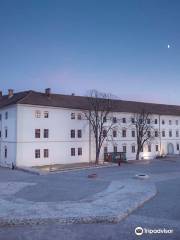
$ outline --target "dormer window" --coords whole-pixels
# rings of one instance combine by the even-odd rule
[[[46,111],[44,113],[44,118],[49,118],[49,113],[50,112]]]
[[[71,113],[71,119],[75,119],[75,113]]]
[[[36,110],[35,112],[35,116],[36,118],[40,118],[41,116],[41,111],[40,110]]]

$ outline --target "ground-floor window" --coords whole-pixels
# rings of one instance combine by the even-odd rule
[[[151,145],[149,143],[148,148],[148,152],[151,152]]]
[[[81,156],[82,154],[82,148],[78,148],[78,156]]]
[[[35,152],[35,158],[40,158],[40,149],[36,149]]]
[[[107,147],[104,147],[104,153],[107,153],[108,151]]]
[[[48,158],[49,156],[49,149],[44,149],[44,158]]]
[[[135,153],[135,145],[132,145],[132,153]]]
[[[159,150],[159,146],[157,144],[156,146],[156,152],[160,151]]]
[[[179,151],[179,143],[177,143],[176,147],[177,145],[177,151]]]
[[[114,152],[117,152],[117,146],[114,146]]]
[[[75,148],[71,148],[71,156],[75,156]]]
[[[5,145],[4,153],[4,157],[7,158],[7,147]]]
[[[127,150],[126,146],[123,146],[123,151],[125,154]]]

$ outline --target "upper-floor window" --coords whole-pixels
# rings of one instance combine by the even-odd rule
[[[132,132],[132,137],[135,137],[135,130],[132,130],[131,134]]]
[[[78,138],[82,138],[82,130],[78,130],[78,135],[77,133],[78,137]]]
[[[158,120],[156,118],[154,122],[156,123],[154,124],[158,124]]]
[[[155,133],[155,137],[158,137],[158,131],[156,129]]]
[[[44,149],[44,158],[49,158],[49,149]]]
[[[75,148],[71,148],[71,156],[75,156]]]
[[[169,120],[169,125],[172,125],[172,120]]]
[[[44,118],[49,118],[49,112],[48,111],[44,111]]]
[[[179,132],[180,131],[176,130],[176,137],[179,137]]]
[[[165,137],[165,131],[163,129],[162,133],[162,137]]]
[[[132,145],[132,153],[135,153],[135,145]]]
[[[113,137],[116,138],[117,136],[117,131],[115,130],[113,130]]]
[[[0,113],[0,122],[2,119],[2,115]]]
[[[180,124],[179,123],[178,119],[177,121],[176,119],[176,125]]]
[[[162,122],[163,126],[165,123],[165,121],[163,119]]]
[[[179,144],[178,142],[176,146],[177,150],[178,152],[180,148],[179,149]]]
[[[80,113],[78,113],[77,118],[79,120],[83,119],[82,118],[82,114]]]
[[[135,123],[135,119],[133,118],[131,118],[131,123],[134,124]]]
[[[147,133],[148,137],[151,137],[151,131],[148,131]]]
[[[1,130],[0,132],[0,139],[1,137]]]
[[[49,129],[44,129],[44,138],[49,138]]]
[[[75,138],[75,130],[73,128],[71,131],[71,138]]]
[[[40,158],[40,149],[36,149],[35,152],[35,158]]]
[[[122,121],[124,123],[126,123],[126,118],[123,118]]]
[[[107,153],[108,151],[108,149],[105,145],[104,149],[104,153]]]
[[[122,130],[122,137],[126,137],[126,130],[124,130],[126,129]]]
[[[75,119],[75,113],[71,113],[71,119]]]
[[[150,122],[150,119],[147,119],[147,124],[150,124],[151,120]]]
[[[35,138],[40,138],[40,129],[35,129]]]
[[[5,119],[8,119],[8,112],[5,112]]]
[[[78,149],[78,156],[81,156],[82,154],[82,148],[80,146]]]
[[[139,124],[142,124],[143,123],[143,119],[139,119]]]
[[[114,146],[114,149],[113,149],[116,154],[117,151],[117,146]]]
[[[113,123],[117,123],[117,118],[115,117],[113,117]]]
[[[169,137],[172,137],[172,132],[173,131],[169,130]]]
[[[40,110],[36,110],[35,112],[35,116],[36,118],[40,118],[41,116],[41,111]]]
[[[106,123],[107,119],[104,115],[103,120],[104,123],[105,121]]]
[[[107,130],[103,130],[103,137],[107,137]]]

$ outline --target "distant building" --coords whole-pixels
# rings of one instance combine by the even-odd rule
[[[52,94],[50,89],[46,89],[44,93],[32,91],[27,91],[15,93],[10,89],[8,95],[3,95],[0,91],[0,165],[5,166],[36,166],[54,164],[84,162],[90,162],[95,160],[95,151],[93,135],[90,131],[89,122],[82,117],[82,110],[87,109],[87,104],[86,97],[72,95]],[[113,141],[104,141],[100,157],[102,161],[105,152],[120,151],[126,152],[127,160],[134,160],[136,156],[136,134],[135,130],[128,127],[129,123],[132,118],[132,114],[136,112],[142,107],[153,113],[154,127],[160,134],[154,139],[152,143],[144,147],[140,157],[146,159],[151,158],[159,154],[179,154],[180,134],[180,106],[146,103],[117,100],[118,102],[117,108],[112,115],[112,119],[122,119],[122,128],[116,132],[113,132]]]

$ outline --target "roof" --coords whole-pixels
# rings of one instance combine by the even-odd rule
[[[53,94],[51,93],[49,98],[45,93],[43,93],[34,91],[30,90],[30,91],[19,92],[14,94],[11,98],[8,98],[8,95],[4,95],[4,96],[0,98],[0,108],[15,104],[22,104],[35,105],[44,106],[59,107],[71,109],[88,109],[88,104],[87,97],[81,96],[66,95],[58,94]],[[124,112],[137,113],[141,111],[143,109],[154,114],[167,115],[173,115],[180,116],[180,106],[174,105],[159,104],[151,103],[138,102],[132,101],[117,100],[113,100],[114,104],[113,105],[113,111],[116,112]]]

